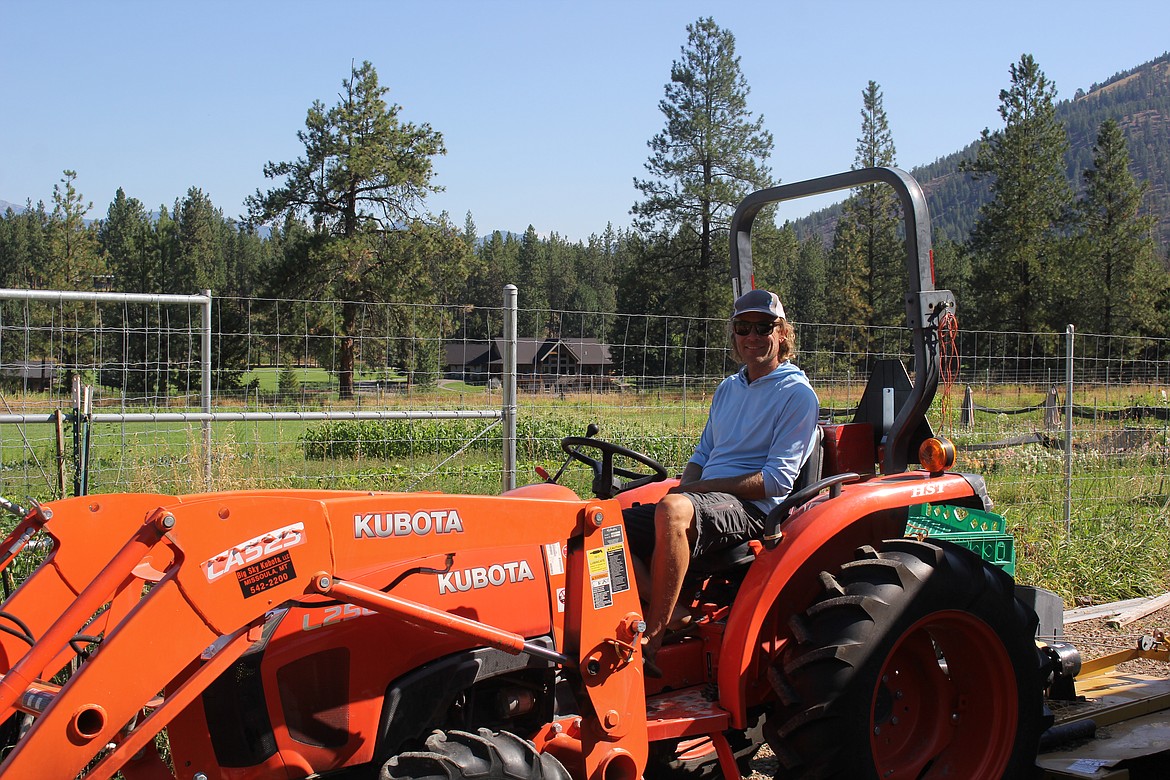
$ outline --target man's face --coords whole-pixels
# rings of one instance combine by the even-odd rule
[[[763,313],[749,312],[738,316],[731,322],[738,351],[748,371],[749,378],[754,379],[769,373],[777,367],[780,362],[778,357],[781,332],[779,328],[772,328],[770,332],[762,335],[758,333],[756,323],[771,324],[776,322],[775,318]],[[748,329],[747,335],[741,335],[738,331]],[[750,329],[739,323],[750,323]]]

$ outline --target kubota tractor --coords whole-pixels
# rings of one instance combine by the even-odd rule
[[[766,203],[878,182],[895,187],[903,205],[910,286],[905,305],[914,343],[913,383],[901,364],[879,364],[852,423],[822,426],[822,443],[796,490],[768,519],[766,539],[693,564],[685,591],[703,615],[691,629],[670,638],[656,658],[664,677],[647,679],[641,659],[642,606],[634,586],[622,507],[656,499],[674,482],[648,457],[590,436],[565,439],[565,452],[593,467],[593,497],[582,497],[551,480],[496,496],[315,491],[249,491],[176,496],[135,494],[86,496],[18,509],[20,521],[0,551],[5,567],[32,537],[50,540],[49,557],[0,607],[0,714],[7,740],[0,777],[13,780],[125,777],[129,780],[335,777],[626,780],[677,773],[735,776],[765,737],[779,759],[778,778],[994,778],[1030,775],[1046,719],[1043,694],[1054,672],[1052,654],[1035,643],[1036,614],[1017,598],[1011,576],[964,547],[905,533],[911,506],[944,506],[957,515],[991,508],[980,477],[948,472],[954,448],[933,437],[925,415],[939,381],[941,327],[954,310],[950,293],[934,289],[927,210],[918,184],[897,169],[873,169],[764,190],[743,201],[732,223],[733,288],[751,287],[751,225]]]

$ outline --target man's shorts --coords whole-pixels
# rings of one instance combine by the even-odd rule
[[[728,548],[761,536],[764,528],[765,514],[753,504],[726,493],[680,493],[691,501],[695,508],[695,521],[697,536],[691,552],[692,560],[710,551]],[[624,510],[623,514],[631,551],[644,561],[649,561],[655,545],[654,513],[656,504],[643,504]]]

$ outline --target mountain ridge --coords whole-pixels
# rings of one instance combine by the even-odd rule
[[[1156,232],[1163,254],[1170,245],[1170,51],[1148,62],[1117,74],[1085,91],[1078,89],[1074,97],[1058,101],[1055,107],[1057,117],[1066,127],[1070,148],[1066,158],[1066,171],[1077,190],[1081,188],[1084,171],[1092,166],[1092,151],[1101,123],[1108,118],[1114,118],[1125,132],[1131,160],[1130,166],[1136,180],[1150,182],[1144,207],[1157,217]],[[977,219],[979,208],[988,198],[988,185],[959,170],[960,162],[974,157],[980,141],[978,137],[968,145],[931,163],[915,166],[908,171],[922,186],[930,212],[934,238],[963,242]],[[819,235],[826,242],[830,241],[841,210],[839,203],[792,221],[799,236]]]

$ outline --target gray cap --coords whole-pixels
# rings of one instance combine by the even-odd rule
[[[757,312],[767,314],[779,319],[785,319],[784,308],[779,298],[775,293],[762,289],[754,289],[742,295],[735,301],[732,318],[751,312]]]

